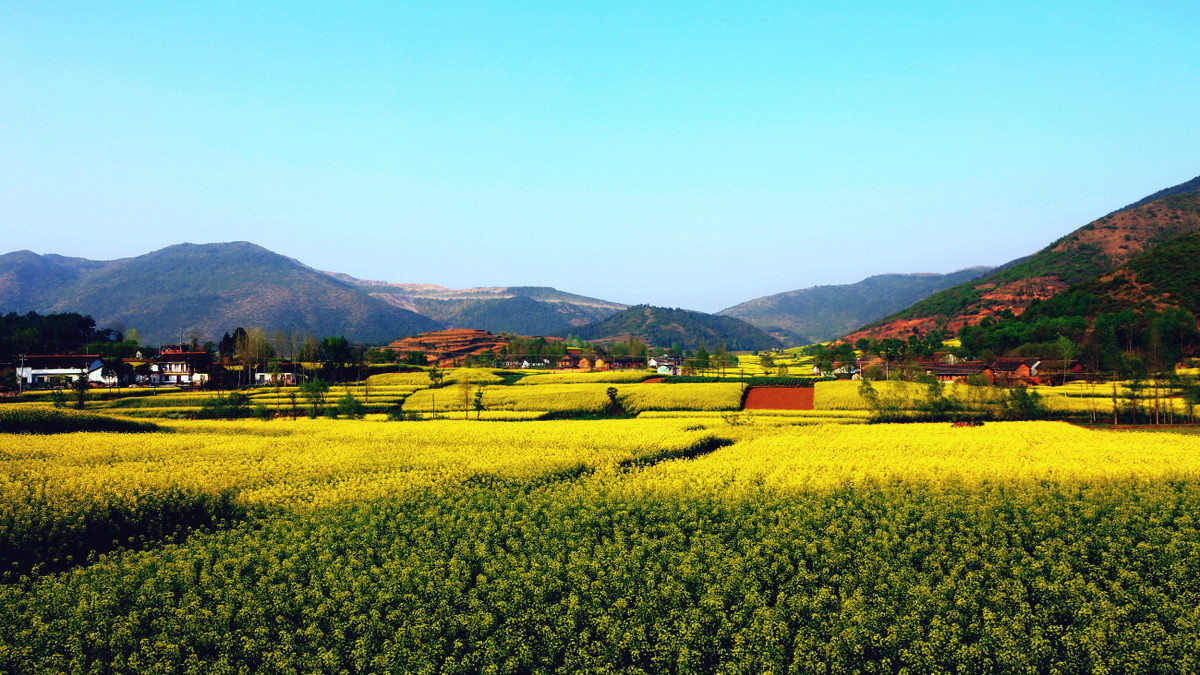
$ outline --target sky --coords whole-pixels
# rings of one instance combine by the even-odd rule
[[[537,285],[615,301],[714,311],[764,295],[895,272],[945,272],[1022,257],[1112,210],[1200,174],[1200,2],[855,2],[156,3],[0,2],[0,253],[22,249],[95,259],[133,257],[174,244],[248,240],[317,268],[365,278],[453,287]]]

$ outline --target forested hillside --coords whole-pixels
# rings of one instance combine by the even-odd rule
[[[98,262],[19,252],[0,257],[0,279],[9,280],[0,287],[0,311],[78,312],[93,316],[99,325],[138,329],[149,344],[177,341],[180,333],[200,332],[205,339],[216,340],[230,326],[264,327],[324,335],[343,335],[353,340],[382,341],[441,327],[436,321],[371,297],[362,290],[246,241],[220,244],[181,244],[126,260]]]
[[[632,334],[652,346],[668,348],[677,343],[683,349],[694,350],[703,345],[711,349],[722,345],[731,351],[772,349],[781,345],[780,341],[764,331],[736,318],[686,310],[639,305],[613,315],[601,322],[561,332],[564,336],[569,332],[584,340],[596,342],[616,341]]]
[[[1061,238],[1033,255],[1010,262],[991,273],[935,294],[900,312],[868,326],[850,336],[852,340],[865,336],[902,336],[939,329],[956,331],[963,326],[977,324],[985,317],[997,315],[1007,310],[1019,315],[1035,302],[1049,299],[1072,285],[1109,274],[1134,257],[1163,243],[1200,229],[1200,182],[1193,181],[1178,187],[1178,193],[1120,211],[1092,222]]]
[[[767,331],[790,346],[821,342],[842,336],[865,324],[900,310],[938,291],[978,277],[988,272],[990,268],[976,267],[948,274],[887,274],[873,276],[853,284],[820,286],[763,297],[722,310],[719,314],[739,318]]]

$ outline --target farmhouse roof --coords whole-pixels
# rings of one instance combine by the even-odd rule
[[[1071,360],[1067,361],[1061,360],[1042,360],[1038,365],[1038,371],[1055,371],[1070,370],[1080,365],[1080,360]]]
[[[1014,372],[1023,366],[1031,368],[1035,367],[1041,360],[1036,357],[1002,357],[994,360],[991,366],[994,371],[1001,372]]]
[[[90,367],[100,356],[94,355],[29,355],[24,358],[24,364],[26,368],[41,370],[78,369],[82,366]]]
[[[957,364],[935,363],[926,363],[922,364],[928,374],[944,376],[968,376],[986,372],[989,368],[988,364],[980,362],[961,362]]]

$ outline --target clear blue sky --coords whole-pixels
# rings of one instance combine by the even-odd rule
[[[875,3],[122,3],[14,2],[0,1],[0,252],[22,249],[99,259],[135,256],[175,243],[249,240],[318,268],[369,278],[450,286],[543,285],[617,301],[716,310],[766,294],[892,272],[942,272],[1017,258],[1122,205],[1200,174],[1200,2]]]

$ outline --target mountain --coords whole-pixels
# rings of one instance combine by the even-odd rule
[[[1130,309],[1144,314],[1163,311],[1168,308],[1179,308],[1200,317],[1200,267],[1196,264],[1200,257],[1200,232],[1193,232],[1162,243],[1133,257],[1111,273],[1075,284],[1054,297],[1029,309],[1030,318],[1037,316],[1080,316],[1090,320],[1101,314],[1110,314]]]
[[[1149,203],[1169,196],[1184,195],[1193,195],[1200,194],[1200,176],[1191,180],[1169,188],[1164,189],[1135,202],[1109,214],[1110,216],[1123,211],[1131,210]]]
[[[546,335],[602,320],[628,306],[585,296],[568,293],[549,287],[493,287],[462,289],[450,289],[438,286],[362,280],[340,274],[333,274],[336,278],[360,287],[376,298],[434,319],[448,328],[469,328],[529,335]]]
[[[1200,333],[1195,316],[1200,312],[1200,270],[1194,262],[1200,258],[1200,232],[1193,232],[1167,241],[1134,256],[1110,273],[1073,284],[1045,301],[1033,302],[1020,316],[1005,313],[959,330],[960,346],[972,356],[985,358],[1006,354],[1080,360],[1090,372],[1123,373],[1124,377],[1167,370],[1186,357],[1200,355]]]
[[[7,311],[18,311],[22,313],[36,307],[45,307],[54,303],[61,288],[74,283],[84,274],[122,261],[107,263],[53,255],[40,255],[27,250],[21,250],[0,256],[0,306]]]
[[[941,328],[954,332],[966,325],[974,325],[984,318],[1009,310],[1018,315],[1036,302],[1045,301],[1076,283],[1099,278],[1116,270],[1137,255],[1170,240],[1200,230],[1200,182],[1200,178],[1166,190],[1171,194],[1148,202],[1144,200],[1079,228],[1032,255],[1010,262],[983,276],[937,293],[848,336],[852,340],[869,335],[876,337],[904,337]]]
[[[853,284],[819,286],[762,297],[723,310],[718,314],[739,318],[767,331],[790,346],[822,342],[842,336],[863,325],[899,311],[936,292],[979,277],[992,269],[984,267],[975,267],[948,274],[886,274],[873,276]]]
[[[625,339],[629,335],[637,336],[648,345],[667,348],[677,343],[685,349],[693,350],[704,344],[710,351],[722,345],[731,351],[772,349],[781,346],[780,341],[761,329],[736,318],[686,310],[638,305],[617,313],[602,321],[568,331],[584,340],[602,343]],[[559,333],[564,337],[568,330]]]
[[[137,328],[148,344],[176,342],[180,333],[198,329],[206,339],[216,339],[237,326],[310,332],[318,336],[344,336],[350,339],[376,343],[441,327],[436,321],[370,296],[359,287],[335,279],[298,262],[248,242],[212,244],[181,244],[130,259],[100,262],[20,251],[0,256],[0,311],[77,312],[91,315],[99,325]]]

